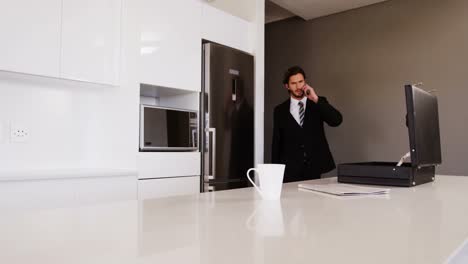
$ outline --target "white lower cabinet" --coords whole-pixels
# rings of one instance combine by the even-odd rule
[[[172,196],[196,194],[200,192],[200,176],[186,176],[184,177],[167,178],[151,179],[142,179],[138,180],[138,198],[139,200]]]
[[[200,174],[201,158],[201,152],[140,152],[137,158],[138,178],[141,179],[145,179],[164,178],[171,177],[192,176]]]
[[[4,181],[0,182],[0,208],[5,209],[45,209],[78,206],[120,201],[133,200],[137,199],[137,175],[125,177],[108,177],[61,179],[41,180],[9,181]]]

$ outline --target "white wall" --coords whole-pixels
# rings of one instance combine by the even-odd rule
[[[0,72],[0,122],[4,123],[6,140],[0,144],[0,169],[15,168],[21,169],[36,168],[58,168],[103,167],[134,168],[135,140],[137,136],[137,107],[136,94],[133,87],[125,86],[118,87],[104,86],[4,72]],[[30,130],[29,142],[19,143],[8,142],[8,123],[14,124],[22,124]]]

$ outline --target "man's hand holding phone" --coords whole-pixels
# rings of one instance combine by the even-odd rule
[[[314,101],[316,103],[317,103],[319,98],[314,89],[306,83],[305,83],[302,89],[303,89],[308,99]]]

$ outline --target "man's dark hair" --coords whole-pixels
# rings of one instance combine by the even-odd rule
[[[297,66],[292,66],[294,67],[291,67],[285,72],[283,80],[283,84],[288,84],[289,82],[289,78],[294,75],[301,73],[303,76],[305,80],[306,76],[306,75],[304,71],[301,67]]]

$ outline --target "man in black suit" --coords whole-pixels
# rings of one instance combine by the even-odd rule
[[[290,98],[274,108],[274,123],[272,153],[272,163],[286,164],[284,182],[289,182],[316,179],[320,178],[322,173],[328,172],[332,170],[336,167],[327,141],[324,129],[324,122],[333,127],[339,126],[342,122],[342,114],[330,104],[325,97],[318,96],[313,88],[305,83],[306,76],[304,71],[299,66],[295,66],[288,69],[284,76],[283,82],[284,86],[289,92]]]

